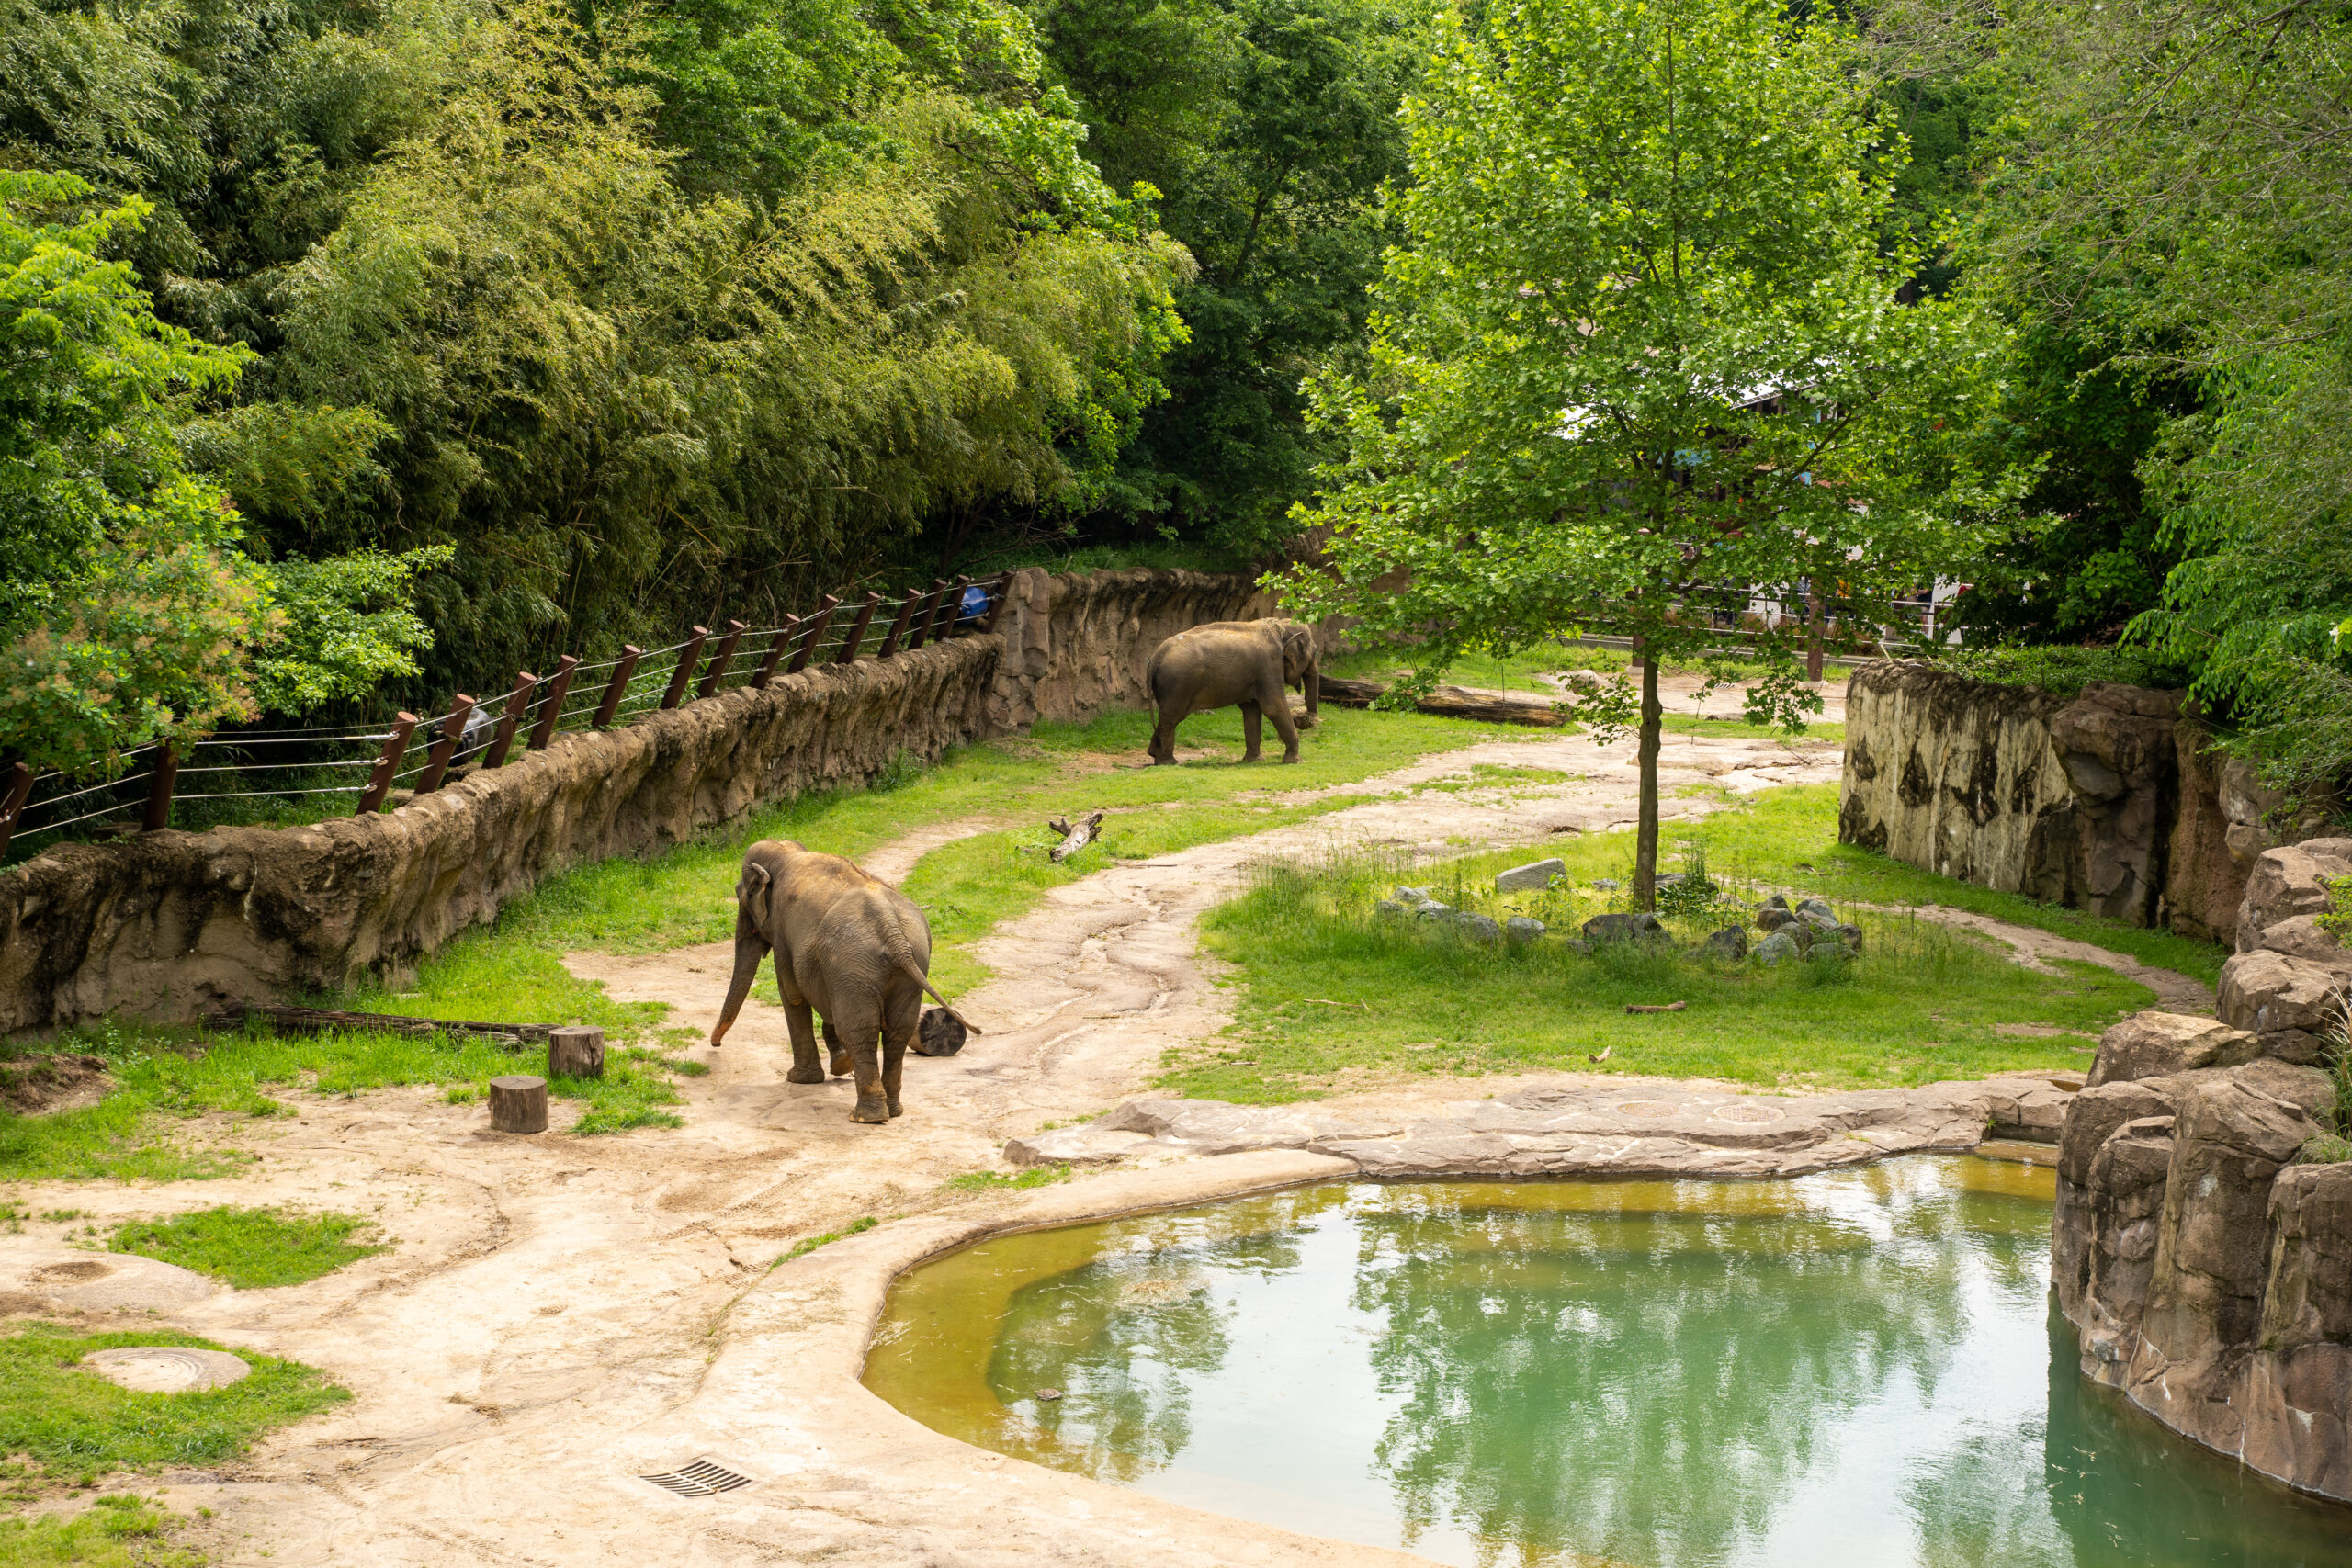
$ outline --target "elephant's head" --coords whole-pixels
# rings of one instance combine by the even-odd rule
[[[775,870],[758,852],[763,846],[757,846],[746,856],[735,892],[738,912],[736,926],[734,967],[722,1011],[712,1031],[709,1044],[718,1046],[736,1018],[755,978],[759,964],[770,950],[770,904],[775,894]]]
[[[1310,625],[1285,619],[1278,624],[1283,657],[1284,685],[1298,685],[1305,698],[1309,715],[1319,713],[1319,683],[1314,629]]]

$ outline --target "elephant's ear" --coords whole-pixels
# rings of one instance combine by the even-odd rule
[[[1306,625],[1293,621],[1285,626],[1282,634],[1286,681],[1303,679],[1306,670],[1313,665],[1315,658],[1313,629]]]
[[[739,908],[757,928],[764,932],[768,926],[772,875],[767,866],[747,860],[736,890]]]

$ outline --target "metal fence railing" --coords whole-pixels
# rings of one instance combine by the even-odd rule
[[[425,717],[402,712],[386,725],[247,730],[216,735],[182,747],[152,744],[129,752],[121,774],[95,784],[19,763],[0,773],[0,857],[72,840],[124,836],[170,826],[175,816],[205,824],[313,819],[380,811],[397,790],[428,795],[464,772],[498,768],[564,734],[624,725],[639,716],[743,688],[763,689],[781,674],[895,655],[964,632],[991,630],[1011,578],[1005,574],[979,581],[963,578],[891,598],[871,592],[850,603],[827,594],[810,612],[760,629],[732,620],[715,630],[696,626],[678,643],[648,649],[627,646],[615,657],[590,663],[568,654],[547,673],[520,671],[506,690],[486,699],[456,693],[445,711]]]

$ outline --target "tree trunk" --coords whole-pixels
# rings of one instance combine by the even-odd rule
[[[1661,740],[1662,707],[1658,693],[1658,664],[1654,656],[1643,661],[1639,739],[1639,801],[1636,859],[1632,902],[1638,911],[1654,911],[1659,824],[1657,766]]]
[[[548,1128],[548,1094],[546,1081],[537,1076],[514,1075],[499,1077],[490,1080],[490,1109],[492,1126],[495,1131],[520,1134],[539,1134]]]
[[[561,1026],[549,1032],[548,1060],[548,1077],[600,1078],[604,1076],[605,1043],[603,1029],[591,1026]]]

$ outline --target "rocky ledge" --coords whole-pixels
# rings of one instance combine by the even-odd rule
[[[1299,1107],[1254,1107],[1177,1099],[1130,1100],[1091,1124],[1012,1140],[1004,1151],[1014,1165],[1140,1163],[1268,1149],[1296,1149],[1350,1159],[1365,1175],[1379,1177],[1616,1176],[1788,1177],[1914,1152],[1968,1150],[1991,1135],[2054,1144],[2084,1075],[2055,1071],[2007,1074],[1976,1082],[1947,1082],[1914,1089],[1797,1096],[1765,1095],[1666,1080],[1596,1078],[1448,1105],[1444,1115],[1418,1119],[1327,1113]]]

